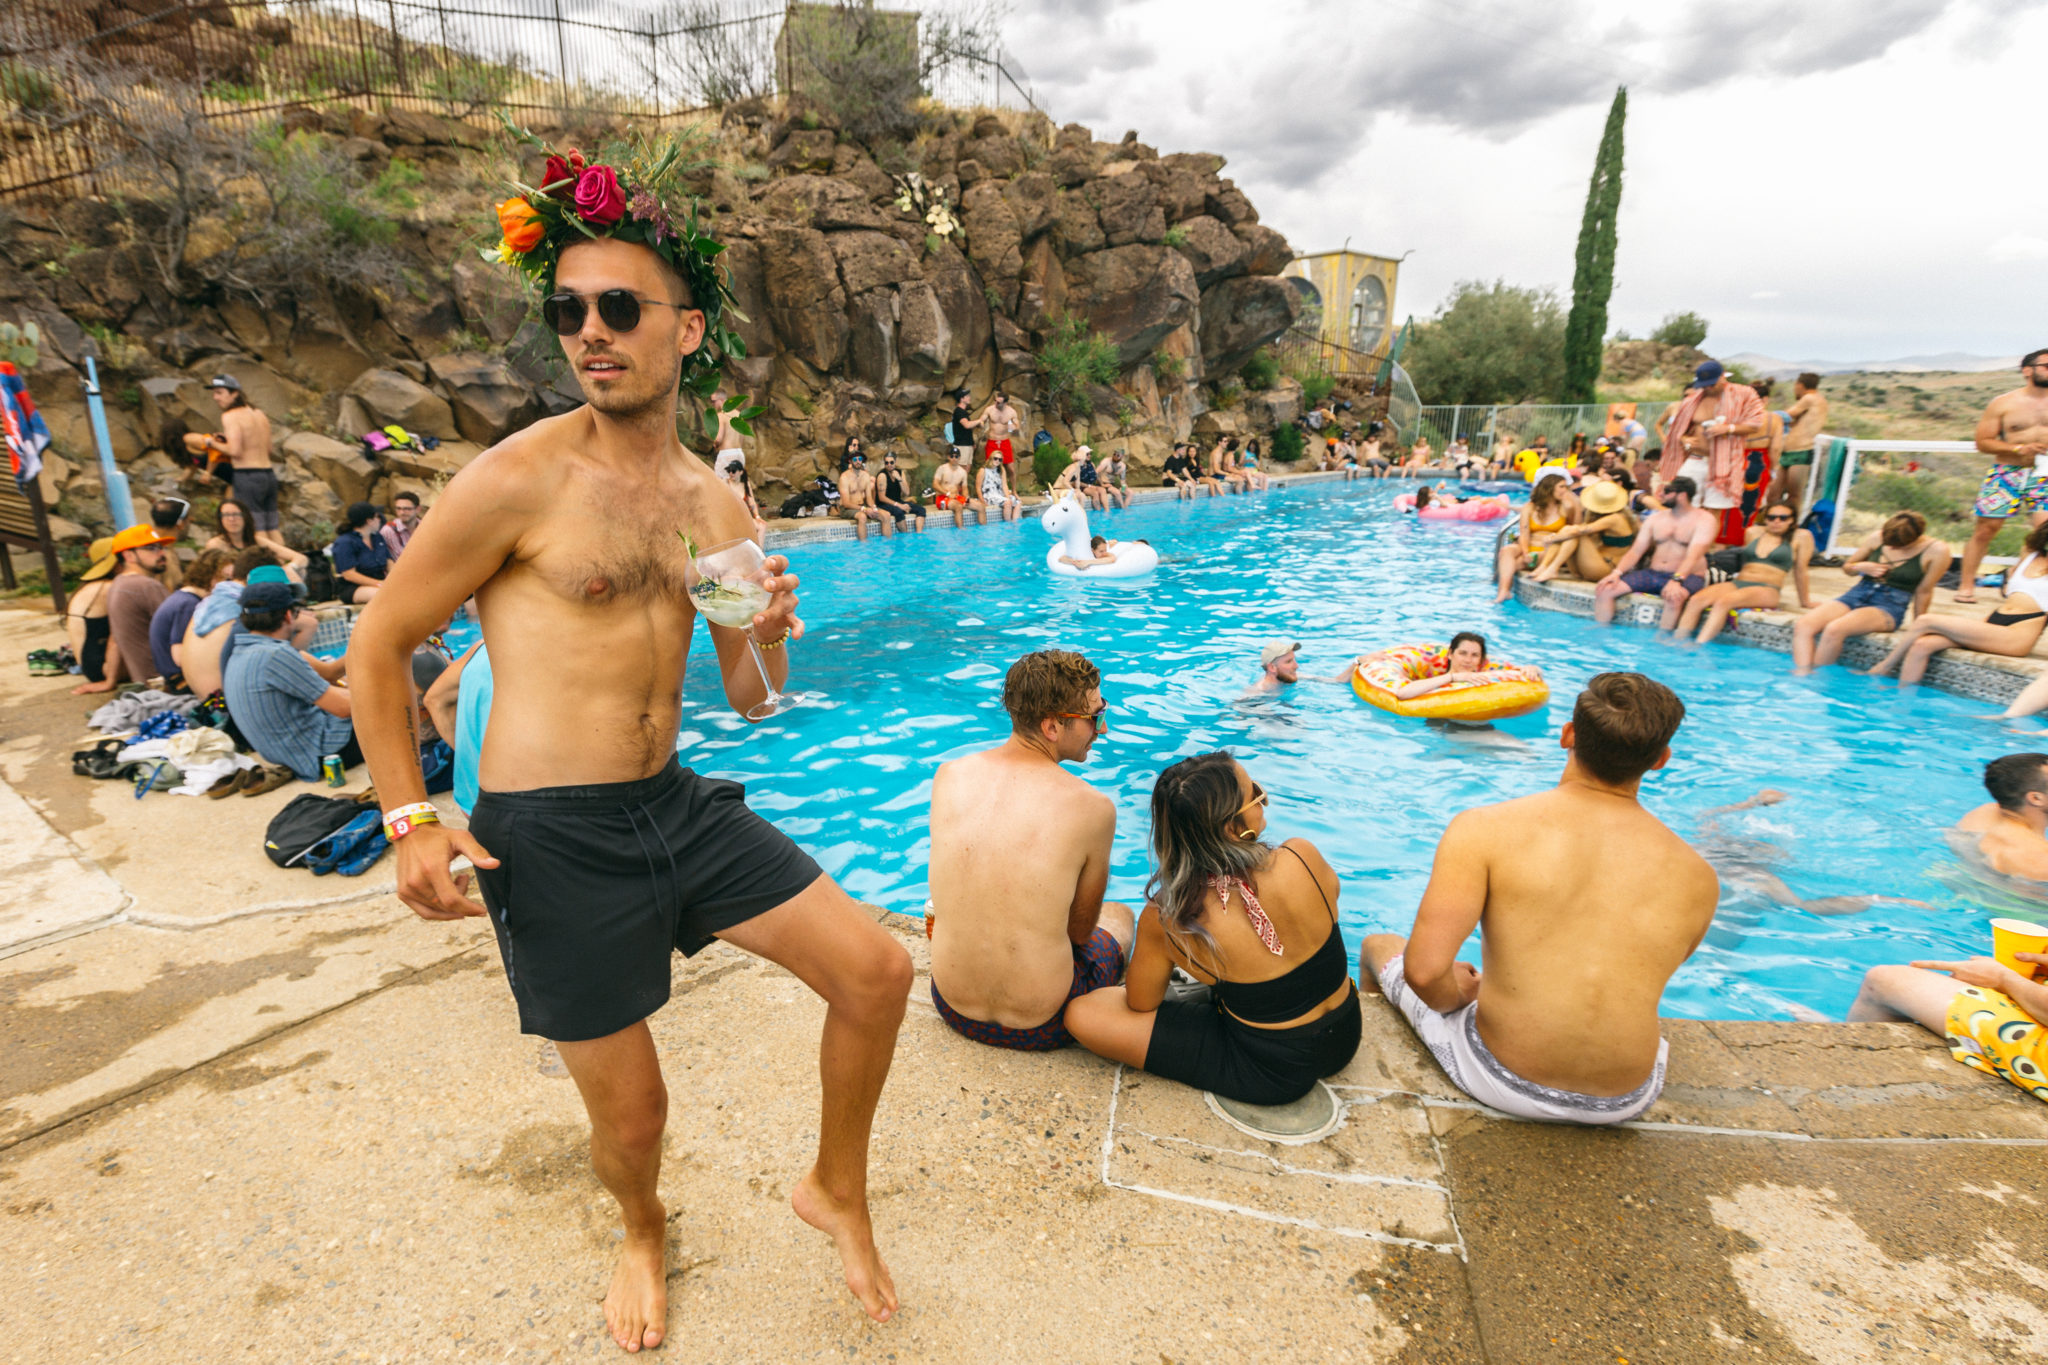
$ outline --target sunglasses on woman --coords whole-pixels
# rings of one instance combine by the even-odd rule
[[[1263,807],[1267,805],[1269,800],[1268,794],[1255,778],[1251,780],[1252,796],[1240,806],[1236,813],[1240,814],[1245,810],[1255,805]]]
[[[627,289],[609,289],[596,294],[594,301],[600,320],[615,333],[629,333],[639,325],[643,306],[662,306],[686,310],[690,307],[657,300],[643,300]],[[543,320],[557,335],[566,337],[577,334],[585,325],[591,300],[572,292],[558,292],[545,299],[542,305]]]

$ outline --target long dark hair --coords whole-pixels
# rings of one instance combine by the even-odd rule
[[[1158,906],[1167,936],[1192,958],[1189,943],[1200,941],[1213,961],[1221,958],[1213,936],[1202,923],[1211,876],[1245,879],[1268,864],[1274,849],[1261,840],[1232,837],[1226,827],[1244,807],[1233,756],[1222,750],[1186,758],[1163,771],[1155,783],[1151,804],[1154,871],[1145,891],[1148,899]]]
[[[1433,489],[1428,484],[1420,484],[1415,495],[1415,510],[1419,512],[1428,507],[1433,496]]]
[[[232,547],[239,550],[248,548],[256,543],[256,529],[252,512],[247,505],[237,498],[223,498],[216,512],[216,528],[221,537]],[[231,505],[241,513],[243,520],[242,534],[247,538],[239,542],[228,533],[221,521],[220,512]]]

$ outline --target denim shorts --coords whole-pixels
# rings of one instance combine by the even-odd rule
[[[1906,590],[1866,577],[1837,599],[1839,603],[1852,610],[1864,607],[1873,607],[1884,612],[1891,618],[1892,628],[1896,629],[1904,620],[1913,595]]]

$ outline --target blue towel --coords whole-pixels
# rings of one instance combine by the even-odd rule
[[[381,810],[368,809],[307,850],[305,862],[317,877],[337,872],[345,876],[360,875],[376,862],[390,845],[383,831]]]

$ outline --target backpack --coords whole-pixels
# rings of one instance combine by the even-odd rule
[[[348,799],[305,793],[297,796],[272,819],[266,831],[264,850],[272,862],[279,867],[289,867],[299,863],[318,845],[364,813],[362,805]]]
[[[422,746],[420,757],[426,793],[430,796],[452,790],[454,783],[454,751],[445,739],[435,739]]]
[[[1828,544],[1836,512],[1835,502],[1831,499],[1820,499],[1813,504],[1803,524],[1804,528],[1811,533],[1816,546],[1824,547]]]

